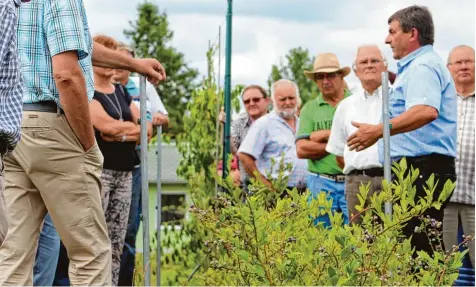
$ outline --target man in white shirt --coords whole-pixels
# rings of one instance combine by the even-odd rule
[[[338,106],[334,115],[331,131],[328,143],[326,147],[326,151],[335,155],[338,163],[343,169],[343,173],[346,175],[345,186],[346,197],[350,219],[352,223],[357,223],[361,221],[361,217],[355,215],[358,213],[354,207],[360,203],[357,196],[361,184],[367,185],[370,181],[369,198],[375,192],[380,191],[382,187],[383,173],[383,167],[379,160],[377,143],[362,151],[358,152],[354,150],[350,151],[347,145],[347,138],[358,129],[352,124],[355,122],[373,124],[379,124],[381,119],[382,109],[382,100],[381,73],[387,69],[387,63],[380,50],[376,45],[366,45],[358,48],[356,59],[353,65],[354,72],[361,82],[362,88],[353,95],[344,99]]]

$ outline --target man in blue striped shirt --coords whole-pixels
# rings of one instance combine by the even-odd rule
[[[389,95],[390,127],[391,136],[390,147],[390,153],[393,161],[398,161],[405,156],[408,165],[418,169],[420,175],[415,181],[416,190],[415,201],[422,197],[426,196],[425,188],[427,179],[433,174],[438,182],[433,198],[437,200],[447,180],[456,181],[455,163],[457,132],[457,110],[456,91],[453,81],[444,61],[433,49],[434,35],[434,27],[431,14],[428,8],[414,5],[400,10],[393,14],[388,20],[389,32],[385,42],[391,46],[394,58],[399,60],[397,65],[398,69],[397,76]],[[402,232],[408,237],[412,236],[411,242],[416,251],[423,250],[430,254],[435,250],[443,250],[441,234],[436,235],[429,240],[425,232],[418,232],[422,221],[415,217],[409,221]],[[383,124],[373,125],[354,123],[359,130],[349,137],[348,144],[351,150],[360,151],[370,146],[382,137],[383,131]],[[444,210],[449,197],[439,210],[432,208],[424,213],[436,222],[443,222]],[[379,140],[379,157],[383,162],[383,141]],[[432,248],[429,241],[437,243]]]
[[[26,87],[23,98],[22,139],[13,152],[5,157],[6,186],[5,191],[10,229],[0,251],[0,285],[32,285],[32,269],[41,225],[48,211],[70,258],[69,272],[72,285],[111,285],[111,247],[101,202],[100,176],[102,169],[103,157],[96,143],[89,113],[89,103],[94,93],[92,65],[108,68],[126,69],[146,75],[154,83],[165,79],[165,72],[161,64],[155,59],[134,59],[100,45],[92,43],[84,6],[82,0],[37,0],[21,4],[18,13],[17,42],[22,74]]]

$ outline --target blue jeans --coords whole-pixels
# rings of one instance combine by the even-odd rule
[[[310,174],[307,180],[307,186],[311,193],[311,195],[308,200],[309,202],[313,200],[318,198],[320,192],[324,192],[327,193],[327,200],[332,199],[332,211],[342,212],[342,215],[344,220],[344,224],[348,224],[348,216],[347,203],[345,197],[345,182],[338,182],[325,178],[318,176],[320,175]],[[331,227],[330,219],[327,213],[326,215],[321,215],[314,219],[314,225],[316,225],[322,221],[324,227],[329,228]]]
[[[136,238],[140,223],[140,215],[142,211],[141,200],[141,168],[139,166],[133,170],[131,205],[129,215],[127,230],[124,247],[121,258],[121,265],[118,286],[133,286],[133,277],[135,266],[136,242]]]
[[[58,262],[60,243],[60,238],[54,226],[49,213],[45,217],[43,227],[40,234],[33,272],[33,286],[52,286],[54,281],[55,273]]]

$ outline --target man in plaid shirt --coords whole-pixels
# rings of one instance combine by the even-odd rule
[[[475,214],[475,120],[475,52],[473,48],[468,46],[457,46],[450,53],[447,66],[451,73],[454,80],[457,92],[458,110],[458,128],[457,147],[456,170],[457,177],[456,186],[449,203],[445,209],[443,229],[443,234],[444,244],[447,251],[451,251],[453,245],[457,245],[460,238],[457,238],[458,230],[458,217],[463,227],[464,234],[474,236]],[[469,248],[470,250],[469,255],[474,268],[474,241],[469,241]]]
[[[46,214],[49,214],[67,250],[70,259],[69,270],[71,285],[111,285],[111,247],[101,202],[100,176],[102,171],[103,157],[96,142],[90,116],[89,105],[94,93],[93,66],[116,69],[125,69],[146,75],[153,84],[165,79],[165,70],[156,59],[133,59],[92,41],[84,6],[82,0],[36,0],[21,5],[18,11],[17,43],[22,75],[26,87],[23,93],[23,110],[21,132],[22,138],[13,152],[4,157],[5,169],[5,196],[9,222],[9,229],[0,251],[0,285],[32,286],[33,265],[38,242],[39,230]],[[9,39],[8,43],[16,42]]]
[[[21,0],[0,0],[0,154],[1,158],[0,163],[0,235],[0,247],[6,237],[8,225],[6,209],[6,205],[3,194],[3,156],[8,152],[13,150],[20,138],[20,130],[22,107],[22,87],[16,43],[16,21],[17,23],[16,8],[21,5]]]

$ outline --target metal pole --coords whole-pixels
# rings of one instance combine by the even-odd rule
[[[219,161],[220,141],[221,143],[220,130],[220,124],[219,117],[221,105],[220,96],[220,85],[221,79],[220,80],[221,61],[221,26],[219,26],[219,30],[218,55],[218,70],[217,91],[217,109],[216,130],[216,162],[215,166],[218,167]],[[218,191],[218,180],[215,180],[215,196],[217,195]]]
[[[221,85],[221,50],[221,26],[219,26],[219,33],[218,52],[218,70],[217,74],[218,78],[217,84],[218,88],[218,91],[220,91]]]
[[[232,44],[232,0],[228,0],[228,4],[226,30],[226,44],[225,67],[225,84],[224,88],[225,98],[225,105],[226,119],[225,124],[224,137],[223,164],[223,177],[224,179],[228,176],[227,167],[227,157],[230,152],[231,148],[230,143],[230,133],[231,111],[231,66]]]
[[[158,126],[157,129],[157,204],[156,208],[157,212],[157,275],[156,282],[157,280],[156,286],[161,286],[161,222],[162,218],[161,213],[161,197],[162,193],[161,186],[161,163],[162,155],[161,151],[162,143],[161,137],[162,133],[162,126]]]
[[[150,278],[150,255],[149,232],[149,197],[148,174],[148,160],[147,119],[146,87],[146,80],[144,76],[140,76],[140,115],[141,121],[140,125],[141,153],[141,188],[142,206],[143,248],[143,266],[145,274],[145,286],[150,286],[151,279]]]
[[[382,95],[383,101],[382,106],[383,126],[384,126],[383,130],[384,150],[384,177],[390,185],[391,183],[391,164],[390,149],[390,145],[389,106],[389,77],[388,72],[382,72]],[[385,214],[392,216],[392,202],[385,202],[384,206]]]

